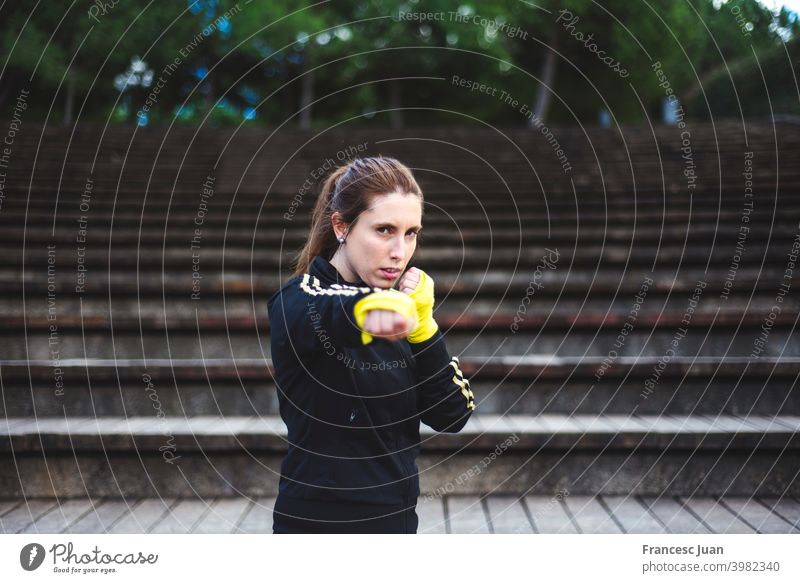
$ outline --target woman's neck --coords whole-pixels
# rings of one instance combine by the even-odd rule
[[[354,283],[359,279],[358,275],[351,269],[348,263],[338,249],[329,262],[338,272],[347,283]]]

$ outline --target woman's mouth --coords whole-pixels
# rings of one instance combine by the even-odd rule
[[[391,279],[389,280],[396,279],[401,274],[401,270],[398,268],[381,268],[379,270],[382,275],[385,279]]]

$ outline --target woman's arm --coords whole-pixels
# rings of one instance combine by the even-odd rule
[[[371,342],[373,336],[395,340],[406,337],[416,322],[414,301],[406,295],[398,291],[336,284],[330,286],[321,284],[315,277],[305,274],[291,280],[270,298],[267,306],[272,335],[276,341],[290,344],[290,349],[299,355],[321,350],[335,351],[341,348],[362,346]],[[385,317],[376,318],[379,314]]]
[[[475,408],[474,397],[470,387],[469,380],[464,377],[459,365],[458,358],[449,354],[441,331],[437,330],[431,338],[421,343],[409,343],[417,366],[418,375],[417,402],[421,420],[433,429],[440,432],[456,433],[463,428]]]
[[[434,283],[432,278],[417,268],[411,268],[403,277],[399,284],[400,289],[415,301],[417,316],[417,325],[408,337],[409,342],[417,367],[419,381],[417,402],[421,420],[436,431],[456,433],[462,429],[475,407],[473,394],[468,380],[463,376],[457,357],[450,356],[445,344],[444,338],[433,317],[434,295]]]

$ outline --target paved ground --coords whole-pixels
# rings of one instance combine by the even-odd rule
[[[417,508],[420,520],[419,533],[800,533],[800,501],[794,498],[692,497],[590,496],[568,495],[556,497],[536,496],[523,497],[492,495],[482,497],[449,495],[437,498],[420,497]],[[54,499],[0,500],[0,530],[4,533],[271,533],[274,497],[258,498],[218,498],[211,500],[180,498],[96,499]]]

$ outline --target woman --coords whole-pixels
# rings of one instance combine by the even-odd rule
[[[417,268],[406,269],[413,255],[421,225],[423,195],[410,170],[394,158],[374,157],[357,159],[335,170],[325,181],[314,211],[308,241],[299,256],[295,273],[269,300],[271,348],[281,415],[288,428],[288,451],[282,465],[278,496],[274,511],[274,532],[363,532],[416,533],[418,521],[415,509],[420,486],[416,461],[420,445],[419,421],[440,432],[459,432],[475,407],[469,384],[459,369],[457,358],[449,355],[443,337],[433,317],[433,279]]]

